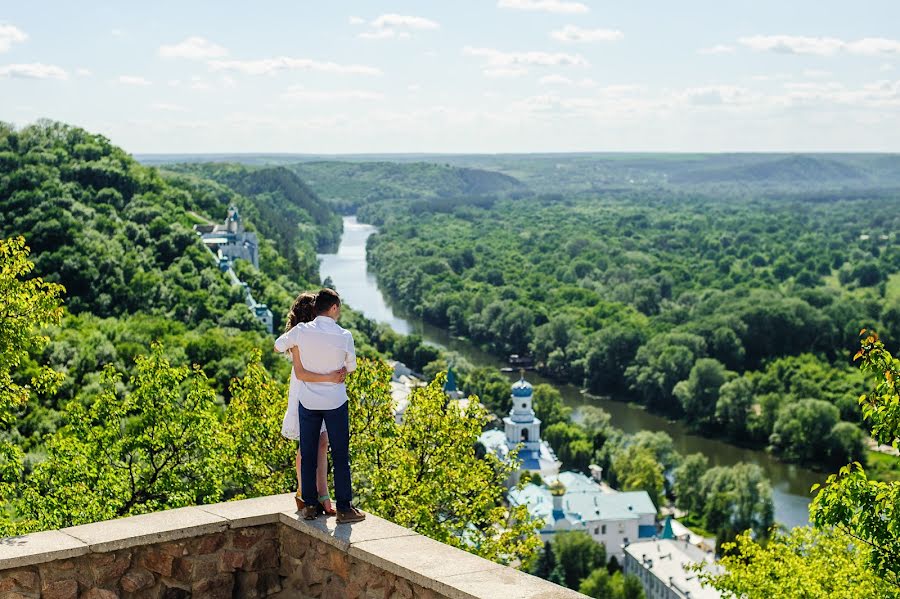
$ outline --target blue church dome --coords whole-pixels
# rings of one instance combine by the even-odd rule
[[[516,382],[512,386],[512,395],[515,397],[527,397],[533,395],[533,386],[523,378]]]

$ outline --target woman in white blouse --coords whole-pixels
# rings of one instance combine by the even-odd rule
[[[300,357],[300,350],[295,346],[288,348],[293,364],[290,380],[288,406],[282,424],[282,435],[289,439],[296,440],[300,439],[299,408],[300,381],[313,382],[328,382],[339,383],[344,381],[347,370],[343,369],[327,374],[317,374],[304,369]],[[320,434],[317,462],[317,488],[320,514],[335,515],[327,487],[327,462],[328,438],[324,422]],[[276,353],[286,344],[280,343],[290,330],[300,323],[312,321],[315,317],[314,307],[316,295],[311,293],[303,293],[297,297],[290,309],[284,334],[276,342]],[[296,459],[297,491],[295,498],[299,510],[303,510],[305,505],[301,498],[300,481],[301,455],[298,448]]]

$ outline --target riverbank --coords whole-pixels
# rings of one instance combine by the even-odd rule
[[[527,378],[534,384],[546,383],[558,388],[568,406],[575,408],[576,419],[580,407],[587,405],[599,407],[610,413],[613,425],[627,433],[634,433],[642,430],[663,431],[671,435],[676,450],[685,455],[698,452],[707,456],[711,466],[730,466],[740,462],[755,463],[763,469],[772,484],[776,520],[790,527],[808,523],[809,490],[811,486],[824,480],[824,475],[798,465],[780,462],[764,451],[734,446],[721,440],[705,438],[692,432],[683,424],[652,413],[633,403],[585,394],[579,387],[554,381],[530,371]],[[319,255],[321,278],[329,277],[348,304],[372,319],[386,324],[399,333],[416,333],[428,342],[458,353],[474,364],[499,368],[506,365],[502,359],[403,312],[395,308],[379,289],[375,274],[368,270],[366,260],[366,242],[377,228],[358,222],[354,216],[344,217],[344,231],[337,253]]]

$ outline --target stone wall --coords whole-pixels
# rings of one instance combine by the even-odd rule
[[[584,596],[432,540],[370,515],[364,523],[336,526],[333,518],[304,522],[292,507],[291,494],[249,500],[179,509],[0,540],[0,599],[43,598],[54,599],[173,598],[289,597],[334,599],[359,597],[368,599],[509,598],[559,599]]]

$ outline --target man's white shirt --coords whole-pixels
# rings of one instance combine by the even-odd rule
[[[318,316],[311,322],[298,324],[278,338],[275,343],[276,350],[283,353],[294,347],[299,347],[301,362],[304,368],[312,373],[327,374],[345,367],[348,373],[356,369],[356,359],[354,341],[351,333],[338,325],[332,318],[325,316]],[[348,400],[345,383],[317,383],[300,381],[299,400],[305,408],[312,410],[333,410],[344,404]]]

